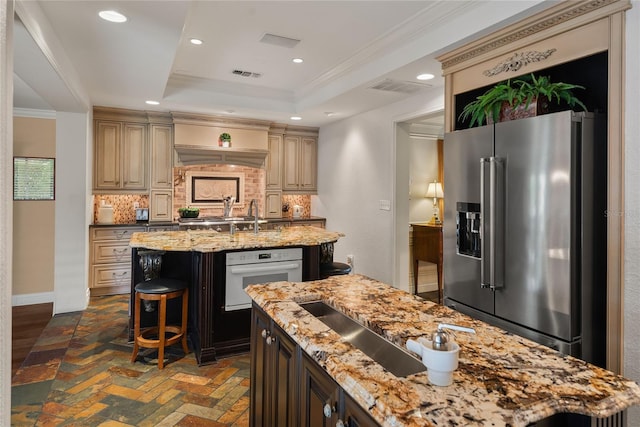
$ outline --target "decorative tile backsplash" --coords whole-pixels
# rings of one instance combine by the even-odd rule
[[[288,210],[281,213],[284,218],[292,218],[293,214],[293,205],[300,205],[302,208],[302,218],[310,217],[311,213],[311,195],[282,195],[282,204],[284,208],[288,206]]]
[[[106,205],[112,205],[114,212],[114,223],[119,224],[136,223],[134,203],[137,202],[140,208],[149,208],[149,197],[146,195],[95,195],[93,198],[93,222],[94,224],[98,222],[98,212],[103,200]]]

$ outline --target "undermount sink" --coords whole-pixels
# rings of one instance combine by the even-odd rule
[[[379,335],[323,302],[319,301],[299,304],[300,306],[324,323],[350,343],[397,377],[403,377],[425,371],[426,367],[417,359],[399,347],[383,338]]]

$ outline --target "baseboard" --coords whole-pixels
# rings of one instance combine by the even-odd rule
[[[12,296],[12,306],[20,306],[38,304],[46,303],[50,303],[54,302],[54,292],[42,292],[44,293],[21,294]]]

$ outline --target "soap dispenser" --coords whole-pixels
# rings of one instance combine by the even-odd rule
[[[406,346],[409,350],[420,355],[423,363],[427,368],[428,378],[431,384],[438,386],[447,386],[452,384],[453,380],[453,372],[458,366],[459,345],[451,340],[452,333],[444,329],[447,329],[475,333],[475,329],[447,324],[439,324],[437,330],[431,334],[431,341],[421,337],[416,341],[412,340],[408,340]]]

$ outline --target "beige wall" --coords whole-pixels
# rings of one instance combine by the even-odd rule
[[[54,292],[54,242],[55,216],[54,211],[55,201],[13,201],[13,276],[12,295],[19,295]],[[14,156],[47,157],[55,157],[56,123],[54,119],[14,117]]]

